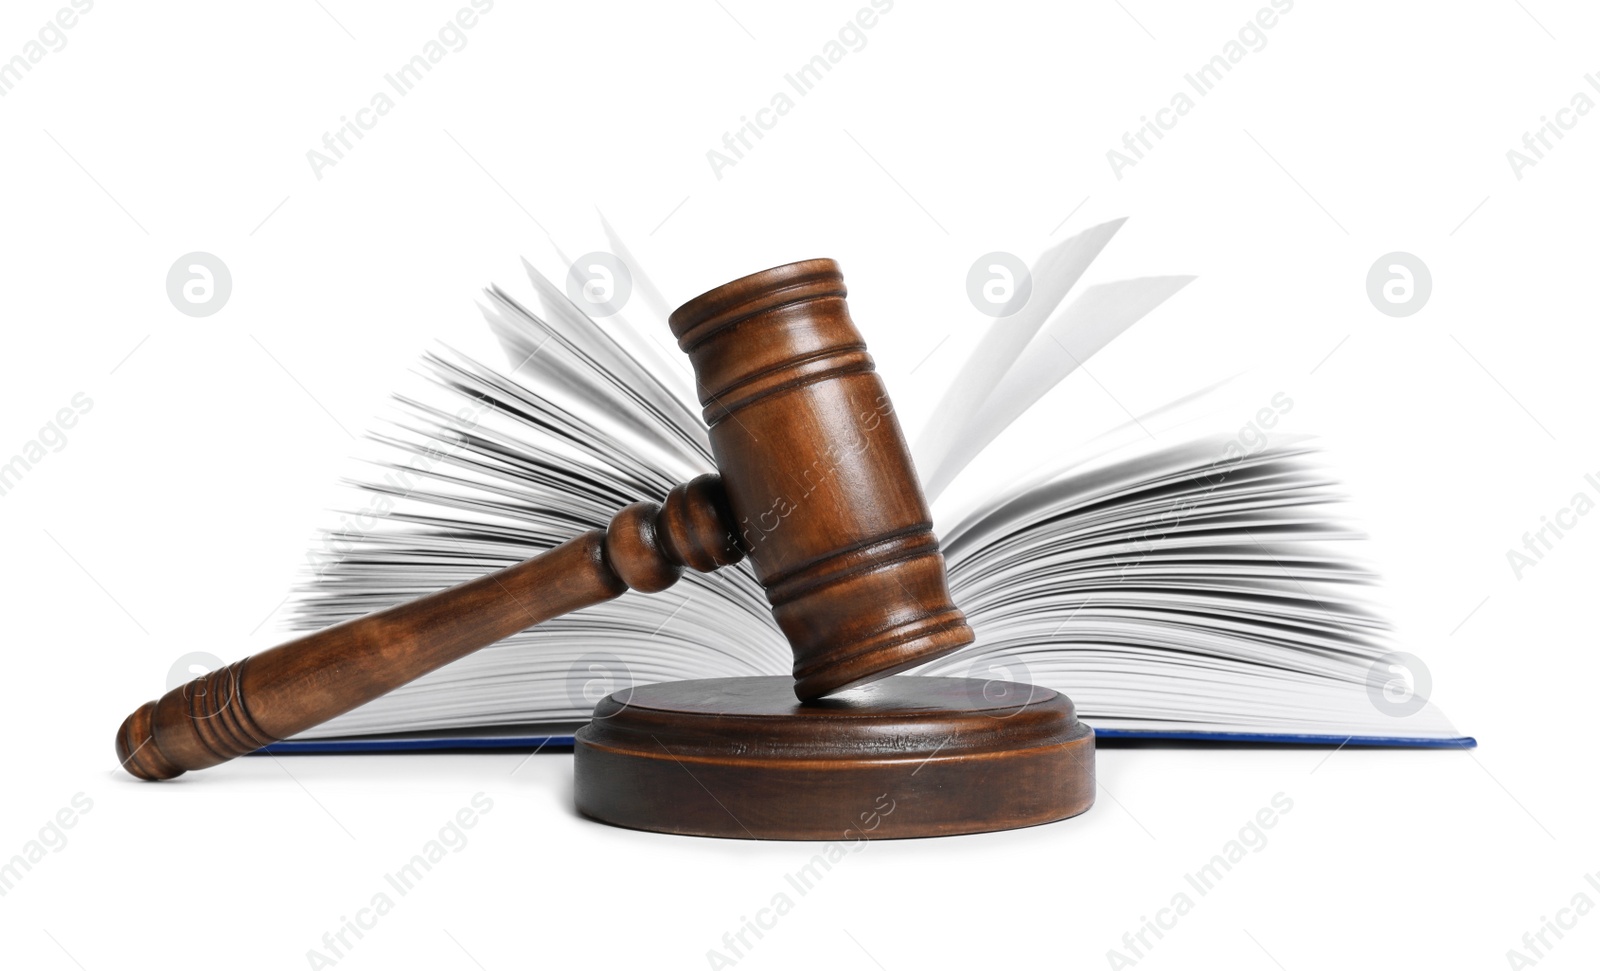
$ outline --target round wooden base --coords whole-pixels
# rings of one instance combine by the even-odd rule
[[[842,841],[951,835],[1018,828],[1074,816],[1091,807],[1095,792],[1093,730],[1077,721],[1071,701],[1051,689],[1018,683],[899,675],[815,701],[797,703],[788,677],[727,678],[654,684],[613,693],[597,705],[593,721],[576,734],[576,804],[582,814],[614,825],[666,833],[734,838]]]

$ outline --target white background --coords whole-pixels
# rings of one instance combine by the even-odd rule
[[[305,157],[465,4],[291,0],[236,13],[217,3],[101,3],[0,100],[0,272],[5,343],[0,458],[24,447],[80,391],[94,407],[0,502],[4,627],[0,859],[19,851],[80,792],[93,805],[0,901],[7,967],[300,966],[477,792],[494,800],[464,848],[442,863],[338,963],[352,968],[701,967],[817,848],[670,838],[606,828],[573,815],[570,755],[247,759],[166,785],[139,784],[116,770],[112,731],[189,650],[238,657],[284,638],[280,607],[365,429],[417,354],[438,339],[494,357],[472,298],[490,280],[526,295],[518,257],[562,274],[552,238],[570,255],[603,248],[598,207],[674,303],[751,270],[829,255],[844,263],[855,312],[911,429],[988,321],[966,303],[966,268],[991,249],[1025,257],[1105,218],[1132,217],[1087,280],[1193,272],[1199,279],[1095,360],[1094,383],[1071,379],[985,460],[1058,445],[1239,371],[1297,402],[1285,429],[1322,435],[1373,533],[1403,647],[1428,661],[1436,702],[1483,745],[1476,752],[1102,749],[1098,806],[1077,820],[1010,834],[870,845],[833,868],[736,966],[906,969],[962,965],[1097,968],[1278,792],[1294,801],[1269,838],[1138,961],[1149,968],[1507,967],[1507,952],[1592,885],[1594,602],[1600,516],[1588,516],[1519,580],[1505,556],[1600,474],[1593,424],[1596,339],[1593,288],[1600,111],[1586,117],[1518,180],[1505,155],[1600,72],[1595,8],[1546,0],[1396,5],[1300,1],[1145,159],[1116,179],[1105,155],[1249,21],[1264,3],[919,4],[903,0],[743,159],[716,178],[705,155],[852,19],[860,3],[516,4],[503,0],[322,179]],[[179,315],[163,289],[172,262],[194,250],[216,253],[232,269],[233,295],[214,317]],[[1434,292],[1414,317],[1382,316],[1364,292],[1369,265],[1400,249],[1430,266]],[[0,13],[0,60],[22,51],[63,1],[13,0]],[[1538,966],[1591,968],[1600,952],[1600,916],[1586,915]]]

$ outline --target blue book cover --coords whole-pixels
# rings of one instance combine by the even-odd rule
[[[274,754],[418,753],[432,751],[507,751],[552,752],[571,751],[578,724],[516,727],[498,731],[447,731],[280,741],[262,750]],[[1343,736],[1307,734],[1096,729],[1096,742],[1109,742],[1118,746],[1143,743],[1215,743],[1253,745],[1288,745],[1356,747],[1471,749],[1478,744],[1473,737],[1428,738],[1372,735]]]

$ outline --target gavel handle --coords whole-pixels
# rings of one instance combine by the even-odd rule
[[[539,556],[461,585],[296,639],[207,674],[141,706],[124,721],[117,734],[116,751],[123,767],[138,778],[155,781],[216,765],[312,728],[466,655],[546,620],[617,597],[629,588],[652,593],[673,585],[687,566],[706,572],[741,559],[718,476],[706,475],[673,489],[663,506],[643,501],[621,510],[606,529],[589,531]]]

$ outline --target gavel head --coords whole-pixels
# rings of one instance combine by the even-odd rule
[[[820,259],[789,264],[744,277],[695,298],[672,313],[669,326],[692,362],[737,544],[747,553],[794,653],[795,694],[806,701],[899,672],[954,651],[974,641],[973,632],[950,598],[944,564],[922,489],[888,395],[847,309],[843,276],[834,260]]]

